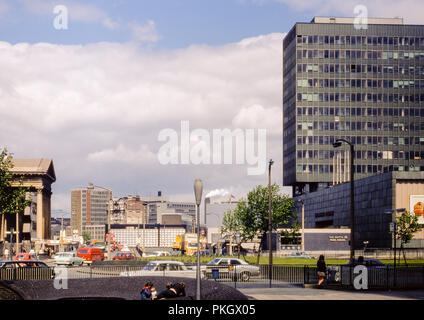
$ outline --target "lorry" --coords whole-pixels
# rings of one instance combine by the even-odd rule
[[[197,234],[195,233],[186,233],[182,234],[178,234],[176,235],[176,239],[172,247],[173,251],[177,251],[189,256],[195,255],[197,252]],[[200,247],[201,251],[202,251],[206,250],[207,244],[207,240],[204,236],[200,236]]]

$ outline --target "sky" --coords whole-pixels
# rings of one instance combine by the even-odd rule
[[[296,22],[308,22],[315,16],[355,16],[355,5],[364,4],[370,17],[403,17],[408,24],[423,24],[423,0],[384,1],[326,0],[120,0],[100,1],[0,0],[0,148],[5,147],[17,158],[53,158],[57,179],[53,186],[52,204],[53,215],[70,210],[70,189],[86,187],[89,182],[112,189],[115,197],[136,194],[153,197],[158,191],[176,201],[194,201],[193,182],[197,177],[203,180],[204,194],[221,190],[231,193],[239,200],[256,185],[268,183],[268,170],[249,176],[248,170],[260,162],[264,166],[273,158],[272,181],[282,186],[282,131],[281,127],[282,91],[282,39]],[[161,133],[175,132],[178,141],[177,154],[182,150],[181,122],[188,123],[190,130],[200,129],[203,139],[190,139],[190,146],[211,146],[213,130],[241,130],[247,139],[244,161],[237,163],[235,154],[230,163],[162,163],[160,154],[171,140],[160,140]],[[266,130],[265,154],[258,152],[262,145],[258,140],[259,130]],[[248,159],[247,144],[249,140],[260,157]],[[249,130],[255,135],[247,140]],[[209,133],[210,145],[205,142]]]

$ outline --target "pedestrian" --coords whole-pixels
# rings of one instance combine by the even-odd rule
[[[141,296],[141,300],[152,300],[152,293],[153,283],[150,281],[148,281],[145,285],[140,292]]]
[[[185,284],[184,282],[180,282],[173,284],[171,282],[167,282],[166,289],[162,291],[158,294],[157,299],[161,299],[174,298],[182,296],[186,296],[185,288]]]
[[[321,254],[317,263],[317,274],[319,278],[318,285],[318,287],[322,288],[322,285],[325,279],[326,273],[326,265],[323,254],[322,256]]]
[[[357,262],[358,265],[364,265],[364,257],[363,256],[359,256]]]
[[[9,254],[9,250],[6,248],[4,251],[5,259],[8,260],[10,259]]]

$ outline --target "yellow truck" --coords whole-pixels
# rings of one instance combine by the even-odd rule
[[[197,252],[197,234],[195,233],[187,233],[183,234],[180,234],[176,235],[176,240],[173,245],[172,247],[174,251],[179,251],[183,254],[190,256],[195,255]],[[200,236],[200,247],[201,251],[206,249],[207,242],[206,244],[207,240],[204,236]]]

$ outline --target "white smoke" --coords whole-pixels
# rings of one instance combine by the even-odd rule
[[[205,198],[209,198],[217,196],[224,196],[229,195],[229,191],[225,189],[217,189],[210,191],[205,197]]]

